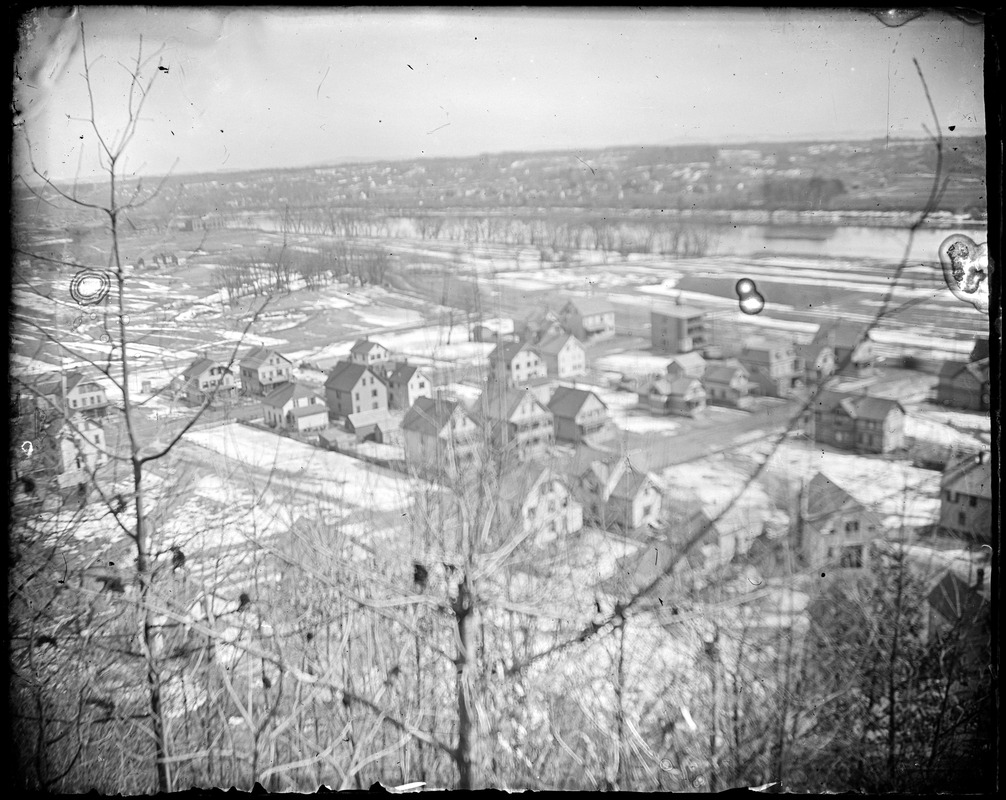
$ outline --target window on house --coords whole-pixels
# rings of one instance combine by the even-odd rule
[[[75,408],[77,407],[77,401],[75,400],[71,400],[71,406]]]
[[[423,380],[419,381],[418,386],[419,389],[424,389],[425,387],[425,381],[421,381]]]
[[[862,546],[852,546],[843,548],[840,562],[840,566],[844,568],[858,568],[862,567],[863,559],[863,550]]]
[[[360,394],[361,393],[357,392],[355,394],[355,400],[359,401],[360,399]]]
[[[375,402],[374,402],[372,406],[372,409],[376,410],[379,406],[379,403]]]
[[[967,521],[967,516],[965,512],[962,511],[958,513],[958,525],[965,525]]]
[[[972,496],[968,498],[969,504],[969,506],[974,507],[977,505],[977,498],[978,497]]]
[[[844,527],[846,533],[853,532],[858,532],[859,528],[859,524],[858,520],[853,520],[851,521],[846,521]]]

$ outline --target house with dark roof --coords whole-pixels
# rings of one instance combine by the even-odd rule
[[[587,371],[587,365],[586,352],[584,346],[573,334],[562,332],[556,335],[546,337],[539,342],[537,349],[546,367],[546,371],[549,376],[560,378],[568,378],[581,375]]]
[[[701,351],[710,343],[705,311],[700,308],[678,304],[665,306],[651,311],[651,343],[655,351],[674,353],[686,353],[694,351]]]
[[[759,395],[771,397],[785,397],[792,394],[792,390],[804,384],[804,365],[791,342],[782,339],[759,336],[747,338],[737,359],[748,369],[750,381],[759,386]]]
[[[547,338],[564,332],[561,322],[557,314],[545,307],[539,307],[514,320],[515,333],[519,339],[533,345]]]
[[[927,601],[930,611],[926,628],[927,639],[941,639],[952,646],[959,654],[961,664],[965,669],[980,670],[988,669],[991,652],[991,611],[990,570],[985,567],[977,567],[972,575],[963,577],[955,570],[948,570],[927,595]]]
[[[242,389],[247,394],[267,394],[282,384],[292,380],[292,362],[280,353],[261,346],[252,349],[240,360],[239,367]]]
[[[628,458],[614,453],[604,453],[586,447],[583,453],[578,453],[573,462],[572,475],[579,499],[583,506],[585,519],[603,528],[615,528],[623,530],[633,530],[647,525],[655,526],[660,516],[662,495],[658,482],[653,475],[633,466]]]
[[[571,298],[560,310],[558,316],[563,328],[582,342],[590,343],[611,338],[615,336],[615,310],[611,303],[599,298]]]
[[[218,401],[232,398],[236,390],[237,382],[233,373],[224,362],[203,356],[195,360],[182,374],[180,380],[180,390],[186,401],[191,404],[201,404],[207,400]]]
[[[82,372],[70,371],[61,376],[43,382],[34,387],[36,394],[49,400],[49,404],[41,399],[34,404],[41,410],[52,413],[53,407],[61,413],[73,415],[79,413],[89,416],[103,417],[109,404],[106,391],[99,383],[87,380]]]
[[[520,386],[531,380],[538,378],[547,378],[547,369],[537,349],[527,342],[501,342],[489,354],[489,381],[505,387]]]
[[[564,478],[552,468],[533,460],[523,465],[520,470],[509,470],[502,475],[498,492],[500,523],[503,529],[511,531],[510,537],[520,537],[534,546],[540,546],[552,540],[578,532],[583,526],[583,510]]]
[[[694,351],[674,355],[669,361],[666,368],[667,377],[671,379],[686,377],[697,378],[701,380],[705,372],[706,362],[703,356],[699,352]]]
[[[868,374],[872,371],[876,356],[874,345],[867,335],[865,325],[842,319],[821,325],[813,340],[814,345],[826,345],[833,350],[838,374],[846,376],[860,376]]]
[[[820,568],[830,571],[860,570],[868,567],[871,555],[870,544],[884,534],[884,520],[878,511],[855,497],[853,493],[823,472],[818,472],[801,492],[801,510],[797,533],[798,547],[805,564],[815,569]]]
[[[553,415],[556,441],[579,443],[585,437],[596,434],[602,430],[609,421],[609,412],[605,403],[592,391],[564,386],[558,386],[555,390],[547,406]]]
[[[948,361],[943,363],[939,371],[935,398],[938,403],[962,409],[984,411],[989,409],[990,401],[990,371],[988,358],[966,363]]]
[[[702,383],[706,391],[707,400],[710,404],[734,407],[743,407],[748,404],[753,389],[758,388],[750,381],[748,371],[737,359],[729,359],[721,362],[711,362],[706,365],[703,375]]]
[[[653,413],[695,417],[706,408],[706,391],[700,381],[693,377],[682,376],[677,378],[660,378],[652,382],[645,394],[647,405]]]
[[[386,385],[373,369],[362,364],[342,361],[336,364],[330,372],[325,384],[325,395],[330,419],[344,419],[350,414],[366,410],[382,409],[387,411],[388,405]]]
[[[350,363],[358,364],[374,368],[377,368],[390,359],[390,350],[377,342],[365,338],[355,342],[350,351]]]
[[[401,425],[406,461],[410,467],[424,473],[443,473],[449,475],[456,475],[475,465],[482,436],[480,425],[459,401],[436,398],[420,397],[406,413]]]
[[[265,421],[271,427],[300,432],[325,429],[329,424],[328,409],[323,398],[317,390],[301,384],[287,383],[274,389],[264,397],[262,403]]]
[[[522,460],[541,454],[555,441],[553,413],[529,390],[510,389],[499,392],[490,391],[479,406],[479,410],[496,446],[506,450]]]
[[[824,341],[806,343],[794,345],[796,357],[801,360],[804,366],[804,379],[806,383],[815,384],[829,377],[835,373],[836,365],[836,358],[834,349]]]
[[[956,460],[947,467],[941,480],[940,496],[941,500],[939,527],[944,532],[961,538],[970,543],[991,544],[993,526],[992,501],[992,473],[990,452],[984,451],[976,456],[967,456]]]
[[[812,402],[812,434],[814,441],[854,452],[882,454],[897,450],[905,445],[904,427],[906,414],[903,406],[895,400],[867,395],[821,390]]]
[[[419,397],[433,397],[433,383],[428,373],[423,369],[415,365],[411,365],[406,361],[395,363],[388,373],[387,381],[388,389],[388,402],[389,408],[397,410],[406,410],[412,406]]]
[[[986,360],[990,357],[989,342],[989,337],[978,337],[970,354],[969,361],[974,362]]]

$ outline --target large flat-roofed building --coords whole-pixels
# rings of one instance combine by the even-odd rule
[[[651,342],[654,350],[673,353],[684,353],[702,350],[709,344],[706,321],[706,312],[702,309],[690,306],[678,305],[651,310]]]

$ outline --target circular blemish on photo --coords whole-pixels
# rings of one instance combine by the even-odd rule
[[[122,323],[126,325],[128,325],[130,321],[130,317],[127,315],[122,315]]]
[[[946,285],[958,299],[973,306],[978,312],[987,313],[989,305],[989,277],[990,267],[987,243],[977,244],[966,234],[953,234],[945,239],[940,246],[939,255]]]
[[[754,281],[747,278],[742,278],[735,283],[735,290],[739,299],[739,305],[742,312],[748,315],[755,315],[761,312],[765,306],[765,299],[758,291]]]
[[[77,272],[70,280],[69,292],[72,299],[80,305],[96,305],[107,297],[111,283],[109,274],[103,271],[86,268]]]
[[[103,342],[108,343],[111,341],[111,336],[110,338],[109,334],[105,333],[100,336],[100,340]]]

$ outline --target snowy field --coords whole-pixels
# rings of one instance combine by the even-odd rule
[[[723,532],[746,531],[753,537],[760,533],[764,524],[776,532],[783,531],[788,523],[788,515],[776,508],[764,489],[756,482],[749,482],[748,474],[730,464],[724,455],[717,455],[703,460],[674,466],[661,471],[660,476],[666,488],[665,501],[673,508],[676,501],[685,502],[697,500],[708,517],[715,518],[733,504],[716,525]]]
[[[188,433],[186,440],[224,456],[227,460],[259,469],[283,474],[287,478],[295,478],[297,488],[318,492],[344,505],[379,511],[402,509],[408,505],[409,493],[417,483],[395,473],[338,453],[327,451],[267,432],[234,423],[218,427]]]

